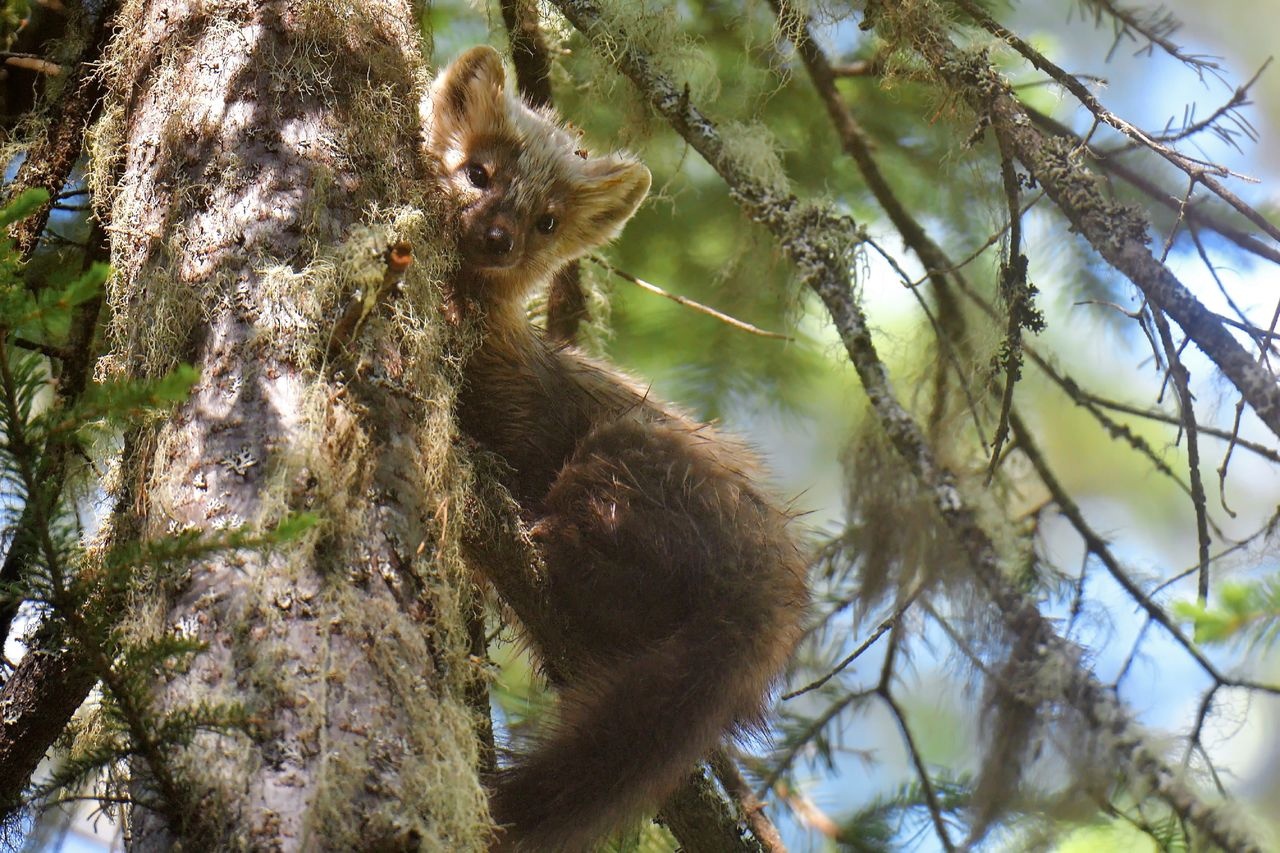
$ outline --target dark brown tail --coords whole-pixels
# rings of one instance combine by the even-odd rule
[[[499,844],[501,850],[576,853],[592,850],[594,841],[622,827],[647,808],[655,808],[710,751],[728,729],[757,723],[761,700],[776,669],[774,661],[750,660],[751,652],[728,642],[709,626],[687,626],[660,645],[614,667],[608,676],[587,684],[576,684],[563,691],[556,721],[545,730],[538,748],[518,765],[500,773],[490,805],[496,823],[505,828]]]

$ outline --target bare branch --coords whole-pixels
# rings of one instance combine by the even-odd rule
[[[726,748],[719,748],[713,754],[710,761],[712,769],[722,786],[738,806],[742,818],[751,828],[754,835],[762,844],[768,853],[787,853],[787,849],[776,827],[764,812],[765,806],[746,781],[732,756]]]
[[[840,661],[827,673],[818,679],[802,687],[784,694],[778,698],[782,701],[786,701],[820,688],[855,661],[888,631],[894,627],[918,596],[918,591],[910,596],[890,617],[886,619],[852,652]]]
[[[1124,570],[1104,539],[1090,526],[1078,506],[1062,486],[1039,451],[1032,435],[1015,411],[1011,419],[1019,450],[1030,462],[1061,512],[1084,541],[1087,551],[1097,557],[1115,581],[1121,586],[1134,602],[1146,612],[1150,619],[1161,626],[1200,666],[1207,675],[1226,685],[1244,687],[1280,695],[1280,686],[1264,684],[1225,676],[1178,627],[1171,618]]]
[[[1062,698],[1095,728],[1110,733],[1117,757],[1131,777],[1146,784],[1174,810],[1223,847],[1257,851],[1260,846],[1208,804],[1201,802],[1146,744],[1144,736],[1115,698],[1082,669],[1073,648],[1057,635],[1031,600],[1006,580],[998,552],[957,489],[950,473],[938,466],[917,424],[894,397],[884,366],[877,355],[863,311],[854,298],[844,251],[851,223],[820,208],[802,204],[792,195],[754,180],[751,171],[726,149],[717,126],[692,104],[688,89],[672,82],[616,21],[603,21],[601,11],[589,0],[552,0],[573,25],[634,84],[652,107],[718,172],[747,214],[772,232],[803,281],[825,304],[870,402],[878,424],[923,489],[969,563],[976,584],[987,595],[1013,636],[1035,638],[1031,645],[1042,664],[1052,661]],[[1276,429],[1280,434],[1280,395],[1278,391],[1274,409]],[[936,32],[919,33],[923,40],[942,42]],[[941,44],[931,44],[929,50],[946,50]]]
[[[1148,250],[1146,223],[1134,212],[1107,199],[1095,177],[1076,162],[1073,150],[1065,141],[1045,138],[1031,123],[1020,103],[1008,92],[1005,82],[982,58],[960,54],[945,35],[931,28],[913,27],[896,35],[906,39],[960,97],[967,99],[975,110],[990,120],[995,133],[1007,139],[1014,152],[1076,228],[1107,262],[1130,279],[1150,301],[1169,314],[1232,382],[1271,431],[1280,437],[1280,386],[1234,338],[1222,323]]]
[[[1187,438],[1188,466],[1192,499],[1196,520],[1199,566],[1198,594],[1202,603],[1207,601],[1209,584],[1209,538],[1205,495],[1199,467],[1199,440],[1193,400],[1189,387],[1188,372],[1182,363],[1175,347],[1169,325],[1162,312],[1157,309],[1152,312],[1169,364],[1169,369],[1179,398],[1182,422]]]
[[[615,267],[607,261],[597,256],[591,256],[589,259],[609,272],[637,286],[646,291],[663,297],[683,306],[712,317],[727,325],[752,334],[768,338],[794,342],[794,338],[784,334],[765,330],[746,322],[733,317],[687,297],[672,293],[662,288]]]
[[[1105,13],[1114,20],[1115,41],[1112,48],[1113,53],[1122,38],[1134,38],[1133,33],[1137,33],[1147,40],[1147,44],[1138,52],[1150,54],[1156,46],[1175,59],[1193,68],[1202,75],[1207,70],[1221,79],[1221,67],[1214,57],[1187,53],[1183,48],[1168,38],[1181,27],[1181,22],[1163,7],[1155,9],[1141,9],[1119,6],[1111,0],[1079,0],[1080,5],[1091,9],[1096,24],[1100,24]]]
[[[893,696],[890,685],[893,659],[896,647],[896,629],[890,633],[889,647],[881,680],[875,691],[889,708],[894,718],[920,783],[936,835],[944,850],[950,853],[956,849],[950,838],[935,790],[902,708]]]

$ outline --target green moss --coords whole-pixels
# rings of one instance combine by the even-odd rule
[[[456,355],[475,342],[446,327],[440,315],[441,282],[453,268],[440,202],[412,166],[416,151],[386,151],[387,139],[417,139],[415,102],[425,76],[394,51],[402,35],[386,33],[371,11],[331,0],[308,0],[291,9],[301,33],[279,44],[263,38],[256,61],[274,69],[276,97],[301,92],[340,106],[325,130],[327,164],[311,169],[298,213],[283,234],[302,248],[287,250],[253,244],[248,264],[194,268],[189,248],[213,188],[242,190],[252,178],[240,151],[212,151],[197,176],[189,158],[193,137],[218,138],[211,117],[174,98],[154,152],[175,180],[149,197],[117,190],[126,131],[123,109],[142,84],[174,87],[193,47],[235,25],[196,14],[168,21],[173,35],[157,47],[137,37],[147,4],[129,0],[106,69],[110,98],[92,137],[91,183],[110,214],[117,272],[109,286],[113,353],[101,370],[152,376],[196,355],[193,344],[211,321],[234,329],[226,362],[243,366],[244,393],[260,393],[264,372],[286,367],[288,379],[274,390],[288,396],[278,440],[264,447],[249,519],[208,504],[209,525],[234,522],[265,530],[287,513],[306,509],[324,520],[285,552],[240,557],[235,588],[181,602],[182,619],[214,619],[220,645],[198,659],[192,676],[156,692],[165,707],[202,700],[240,702],[262,728],[259,741],[242,732],[208,733],[173,753],[174,770],[211,786],[195,795],[226,850],[266,845],[273,837],[272,815],[259,813],[259,826],[238,826],[244,781],[265,770],[274,726],[287,719],[316,790],[306,831],[314,844],[337,849],[382,847],[484,850],[490,830],[478,778],[477,721],[466,692],[482,674],[468,655],[472,581],[460,551],[470,471],[454,446],[453,403],[459,373]],[[158,474],[147,482],[148,517],[154,526],[192,496],[180,465],[190,425],[177,418],[164,428],[148,460]],[[384,283],[386,246],[400,239],[412,244],[414,259],[401,281],[340,352],[331,353],[331,331],[346,306]],[[171,631],[171,597],[140,585],[124,632],[142,643]],[[331,719],[351,719],[351,673],[368,671],[390,693],[379,712],[397,717],[338,730]],[[211,756],[235,774],[206,772]],[[390,419],[383,403],[409,412]],[[366,541],[375,527],[386,540]],[[388,565],[390,552],[408,564]],[[364,224],[344,226],[353,214]]]

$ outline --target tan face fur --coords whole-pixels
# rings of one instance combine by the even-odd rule
[[[468,50],[441,72],[431,88],[427,147],[458,206],[459,249],[465,270],[501,292],[489,295],[509,299],[546,280],[565,263],[614,238],[645,197],[651,182],[650,172],[630,155],[619,153],[601,157],[579,156],[579,140],[564,130],[552,112],[533,110],[505,90],[505,75],[499,55],[492,48],[481,46]]]

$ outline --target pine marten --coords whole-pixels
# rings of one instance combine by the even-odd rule
[[[525,298],[564,265],[616,236],[644,198],[652,181],[648,169],[628,154],[588,157],[551,111],[531,109],[505,89],[503,65],[494,49],[476,46],[440,72],[429,93],[426,151],[455,206],[460,268],[452,285],[455,297],[483,317],[483,341],[465,365],[456,412],[462,431],[509,465],[506,484],[522,508],[545,562],[547,596],[571,653],[557,660],[560,703],[532,753],[496,774],[489,799],[502,850],[583,851],[659,804],[727,733],[742,733],[760,724],[767,695],[800,638],[807,603],[806,564],[788,528],[789,516],[761,489],[754,456],[743,445],[651,398],[625,377],[569,347],[551,345],[527,320]]]

